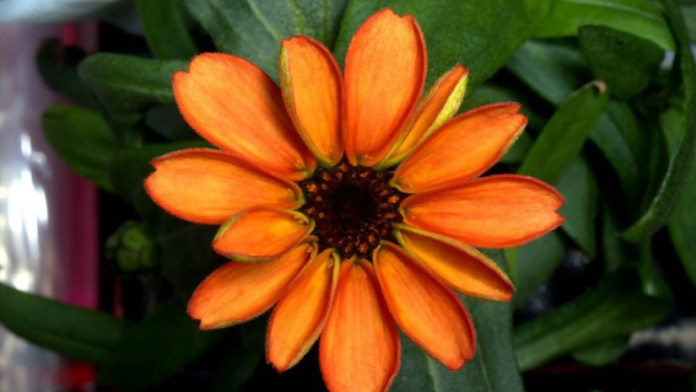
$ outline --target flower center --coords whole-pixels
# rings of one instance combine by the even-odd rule
[[[390,237],[393,223],[400,222],[402,218],[398,210],[399,203],[405,195],[388,185],[390,173],[377,171],[364,167],[354,167],[345,162],[342,162],[334,168],[317,170],[314,177],[300,183],[307,200],[300,210],[315,221],[315,233],[319,238],[319,243],[322,248],[334,248],[341,252],[344,258],[355,256],[371,259],[372,250],[379,245],[380,239]]]

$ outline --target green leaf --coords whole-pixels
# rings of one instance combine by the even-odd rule
[[[559,104],[573,92],[592,80],[592,76],[587,67],[585,59],[576,46],[568,42],[557,40],[531,40],[524,43],[507,62],[506,67],[516,76],[542,97],[555,105]]]
[[[277,1],[239,0],[185,0],[185,4],[191,13],[211,36],[216,46],[220,51],[234,54],[246,58],[261,68],[273,78],[277,79],[278,56],[282,39],[295,35],[307,35],[315,38],[331,48],[335,39],[347,0],[318,1],[312,0]]]
[[[145,124],[158,134],[171,141],[199,139],[200,137],[184,120],[176,105],[157,105],[148,109],[145,115]]]
[[[595,176],[584,158],[580,156],[560,175],[554,184],[557,189],[564,195],[566,202],[559,210],[559,214],[565,218],[562,228],[592,260],[596,255],[595,232],[595,223],[597,212],[599,189]]]
[[[515,261],[516,269],[516,276],[512,276],[516,289],[513,299],[513,305],[517,306],[521,304],[541,286],[544,282],[548,281],[554,271],[561,263],[567,251],[567,247],[561,235],[558,231],[554,231],[538,239],[517,248]]]
[[[205,226],[188,224],[178,229],[172,230],[165,230],[156,238],[161,267],[163,276],[172,283],[175,288],[182,294],[187,295],[191,293],[213,269],[221,264],[222,258],[212,251],[211,243],[218,228],[214,226]]]
[[[267,316],[263,316],[241,325],[236,329],[239,333],[240,337],[240,342],[232,347],[222,349],[225,351],[225,355],[218,363],[215,369],[215,374],[213,380],[213,392],[226,392],[242,390],[242,388],[245,384],[253,375],[258,366],[263,363],[264,359],[263,355],[264,351],[267,320]]]
[[[87,57],[80,65],[78,71],[83,82],[88,85],[97,98],[112,129],[120,142],[126,145],[141,145],[143,134],[142,124],[146,110],[155,104],[174,104],[174,99],[171,84],[171,79],[174,72],[186,69],[187,64],[181,61],[144,59],[125,55],[99,53]]]
[[[109,360],[102,364],[97,375],[97,383],[103,386],[123,388],[127,390],[142,389],[163,381],[179,372],[212,346],[222,335],[223,331],[201,331],[195,321],[189,318],[182,303],[177,298],[157,307],[139,323],[130,328],[123,336]]]
[[[142,26],[149,46],[156,57],[163,59],[180,59],[187,60],[194,56],[198,51],[193,41],[186,28],[183,17],[181,13],[181,0],[167,0],[163,1],[141,0],[137,0],[136,3]]]
[[[118,344],[122,335],[128,326],[126,322],[103,313],[61,303],[36,295],[22,292],[0,282],[0,323],[17,335],[29,341],[73,359],[97,363],[104,363],[109,357]]]
[[[621,233],[615,215],[616,211],[610,207],[608,203],[604,200],[602,209],[601,224],[602,258],[604,265],[605,272],[612,272],[617,270],[622,267],[629,265],[632,258],[628,251],[631,244],[624,241],[621,237]]]
[[[691,41],[696,41],[696,2],[691,4],[681,4],[682,12],[684,17]]]
[[[667,223],[674,248],[678,254],[687,276],[690,278],[692,283],[696,286],[696,263],[694,263],[694,256],[696,253],[696,243],[693,238],[696,238],[696,221],[693,220],[696,215],[696,165],[692,164],[684,189],[681,199],[677,205],[672,216]],[[668,134],[673,133],[677,133],[676,138],[681,136],[681,125],[679,121],[675,123],[673,117],[678,116],[677,120],[680,120],[683,115],[680,111],[670,111],[664,115],[663,128]],[[678,145],[679,141],[677,138],[672,144]]]
[[[38,50],[36,59],[38,72],[41,76],[44,83],[52,89],[62,95],[75,104],[88,107],[95,107],[96,104],[88,88],[82,82],[79,78],[77,68],[78,65],[86,55],[84,51],[77,47],[73,46],[65,46],[57,39],[52,38],[44,40]]]
[[[476,357],[457,372],[452,372],[430,357],[406,337],[401,335],[402,347],[401,366],[390,391],[401,391],[439,392],[465,390],[471,392],[523,392],[523,387],[516,365],[510,337],[511,321],[511,309],[509,303],[489,302],[459,296],[463,303],[469,311],[476,330],[477,342]],[[493,251],[487,253],[500,264],[502,263],[502,251]]]
[[[530,16],[523,2],[500,0],[472,1],[450,0],[423,1],[419,0],[352,0],[348,5],[334,52],[338,60],[342,63],[350,41],[359,26],[372,14],[385,7],[393,8],[398,14],[412,14],[421,27],[425,37],[428,50],[428,85],[458,62],[470,70],[468,86],[473,89],[495,73],[530,35],[535,25],[534,15]]]
[[[648,169],[645,157],[649,156],[648,145],[648,137],[639,126],[638,121],[631,108],[628,104],[611,100],[606,111],[600,117],[599,122],[590,136],[591,141],[600,149],[616,173],[626,198],[632,205],[636,205],[646,186],[645,179]]]
[[[685,186],[694,157],[694,150],[696,146],[696,64],[690,47],[690,43],[684,22],[678,7],[673,0],[664,0],[663,3],[666,14],[673,28],[678,44],[677,57],[675,64],[679,70],[684,88],[685,98],[683,106],[684,117],[681,125],[683,132],[683,136],[679,145],[670,160],[668,168],[657,194],[648,208],[638,220],[624,232],[623,237],[627,240],[633,242],[640,242],[653,234],[665,224],[674,210]]]
[[[574,359],[583,364],[591,366],[603,366],[611,364],[621,357],[628,347],[630,337],[630,333],[629,335],[620,336],[590,344],[575,351],[571,354]]]
[[[470,313],[476,328],[477,338],[476,356],[458,372],[452,372],[427,355],[406,336],[401,335],[402,347],[401,367],[390,390],[395,392],[404,391],[439,392],[465,390],[471,392],[506,392],[523,391],[521,380],[518,373],[510,341],[510,331],[511,321],[509,304],[479,301],[468,299],[464,301]]]
[[[580,27],[578,37],[580,44],[597,79],[607,83],[612,94],[623,99],[631,98],[644,90],[656,74],[664,54],[664,50],[651,41],[636,36],[632,34],[599,25],[590,25]]]
[[[624,31],[654,42],[661,47],[668,50],[674,50],[675,44],[668,27],[659,8],[650,1],[640,0],[559,0],[549,15],[535,32],[535,37],[550,37],[573,36],[577,35],[580,25],[595,24],[605,25],[621,31]]]
[[[113,187],[108,176],[107,166],[110,157],[118,151],[120,147],[108,127],[102,116],[94,111],[77,107],[59,106],[51,106],[44,113],[42,119],[42,126],[45,138],[53,149],[70,168],[80,175],[92,181],[100,187],[106,190],[113,191]]]
[[[515,330],[513,339],[518,363],[523,371],[531,369],[555,358],[590,344],[625,335],[633,331],[655,324],[666,316],[671,311],[671,301],[662,298],[646,295],[642,290],[641,281],[631,269],[606,276],[596,288],[590,290],[568,303],[552,310],[533,320],[521,325]]]
[[[605,109],[608,103],[608,95],[601,84],[593,83],[587,85],[570,96],[560,106],[546,125],[519,168],[519,173],[532,176],[547,182],[553,182],[570,164],[576,157],[582,148],[586,140],[596,125],[601,114]]]

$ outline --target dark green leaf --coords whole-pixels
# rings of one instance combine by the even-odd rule
[[[691,40],[696,42],[696,2],[691,4],[682,4],[681,6],[684,17],[689,34]]]
[[[633,331],[652,325],[664,318],[671,311],[671,302],[665,299],[648,296],[643,291],[641,281],[632,270],[627,270],[607,276],[596,288],[590,290],[568,303],[552,310],[533,320],[518,327],[514,334],[514,345],[519,366],[523,370],[529,370],[550,360],[590,344],[628,334]]]
[[[93,111],[77,107],[57,106],[51,106],[44,113],[42,120],[42,126],[45,138],[53,149],[70,168],[82,176],[92,181],[102,188],[111,191],[113,187],[108,177],[107,166],[110,157],[120,149],[118,144],[101,115]]]
[[[338,32],[339,24],[347,0],[318,1],[312,0],[278,1],[236,0],[185,0],[186,5],[191,13],[208,32],[219,50],[246,58],[261,68],[273,78],[277,77],[278,57],[281,39],[300,34],[313,37],[324,43],[327,47],[331,48]]]
[[[508,303],[485,302],[460,296],[461,300],[469,311],[476,329],[477,341],[476,357],[457,372],[452,372],[427,355],[406,337],[402,335],[402,350],[401,367],[390,390],[399,391],[438,392],[464,390],[474,392],[508,392],[523,391],[522,383],[516,366],[510,338],[511,318],[511,309]],[[501,265],[503,256],[500,251],[487,252]]]
[[[696,149],[696,67],[685,25],[678,7],[673,0],[664,0],[663,3],[667,17],[673,28],[678,43],[677,58],[674,65],[679,67],[685,95],[683,110],[684,116],[681,126],[683,131],[681,142],[672,156],[666,173],[657,194],[648,208],[638,221],[626,230],[623,235],[626,240],[633,242],[640,242],[653,234],[665,224],[674,210],[685,186],[694,157],[694,149]]]
[[[477,355],[458,372],[452,372],[430,357],[406,337],[402,335],[402,356],[400,369],[390,390],[395,392],[404,391],[439,392],[465,390],[472,392],[491,392],[495,391],[506,392],[523,391],[522,383],[517,370],[510,342],[510,326],[511,321],[509,304],[478,301],[472,299],[463,301],[469,310],[477,331]]]
[[[176,105],[157,105],[148,109],[145,115],[145,124],[160,135],[171,141],[199,139],[199,137],[191,127],[185,122]]]
[[[513,305],[516,306],[521,304],[541,286],[545,282],[549,279],[556,268],[562,261],[567,251],[567,247],[560,233],[556,231],[554,231],[536,240],[517,248],[513,260],[516,267],[516,274],[511,274],[516,290],[513,300]],[[505,256],[513,254],[508,251]]]
[[[221,258],[213,252],[211,243],[218,228],[214,226],[205,226],[189,224],[178,229],[165,231],[157,237],[158,252],[163,276],[172,283],[179,292],[185,295],[190,294],[201,281],[217,266],[221,263]]]
[[[546,100],[556,105],[560,104],[565,98],[588,82],[592,80],[592,76],[587,67],[585,59],[576,46],[564,41],[546,41],[531,40],[524,43],[507,62],[506,67],[533,90]]]
[[[96,382],[103,386],[123,388],[127,390],[141,389],[158,383],[165,380],[183,369],[213,345],[221,337],[222,331],[200,331],[196,322],[186,314],[184,306],[177,298],[159,306],[142,321],[128,330],[123,336],[110,359],[100,367]]]
[[[599,25],[590,25],[580,27],[578,37],[580,44],[597,79],[607,83],[612,94],[620,98],[625,99],[635,96],[646,88],[657,71],[665,51],[651,41],[636,36],[632,34]]]
[[[156,57],[164,59],[180,59],[187,60],[194,56],[198,51],[187,30],[181,12],[181,0],[166,0],[162,1],[142,0],[137,0],[136,3],[142,26],[149,46]]]
[[[566,202],[558,211],[565,219],[562,228],[590,258],[594,258],[596,253],[595,234],[595,222],[597,211],[599,191],[596,179],[585,159],[580,156],[559,176],[554,185],[565,196]]]
[[[686,181],[681,199],[675,209],[674,213],[668,221],[668,228],[676,251],[689,278],[696,286],[696,264],[694,261],[694,255],[696,255],[696,227],[696,193],[696,165],[693,163]],[[675,129],[664,122],[663,122],[668,128]]]
[[[668,50],[674,50],[675,45],[669,29],[658,7],[650,1],[640,0],[559,0],[549,15],[535,32],[536,37],[576,36],[580,26],[590,24],[599,24],[609,26],[615,29],[627,32],[652,41],[661,47]]]
[[[606,201],[603,204],[601,222],[602,255],[606,272],[613,272],[620,268],[628,265],[632,258],[629,254],[629,244],[622,239],[618,223],[616,221],[615,212]]]
[[[88,107],[92,107],[96,106],[92,95],[89,90],[82,82],[79,78],[77,68],[78,65],[86,55],[84,51],[77,47],[73,46],[64,46],[56,39],[51,38],[42,42],[37,53],[37,68],[44,82],[53,90],[64,96],[73,103]]]
[[[351,38],[360,25],[372,14],[385,7],[391,7],[399,14],[413,14],[421,27],[425,37],[428,50],[428,85],[458,62],[469,69],[469,87],[473,89],[494,74],[529,36],[533,29],[536,15],[528,16],[524,2],[500,0],[474,1],[448,0],[427,1],[415,0],[352,0],[348,5],[334,52],[342,64]]]
[[[130,56],[102,53],[88,56],[80,65],[78,70],[81,79],[93,91],[104,111],[106,118],[117,137],[125,145],[137,145],[141,143],[143,130],[142,123],[146,110],[155,104],[170,104],[174,103],[171,81],[174,72],[186,69],[186,63],[181,61],[144,59]]]
[[[247,323],[241,324],[237,330],[239,333],[241,342],[233,347],[226,349],[225,355],[217,365],[214,378],[213,392],[228,392],[241,390],[244,385],[253,375],[257,367],[262,364],[264,359],[263,355],[264,351],[267,317],[263,316]]]
[[[104,363],[118,344],[122,335],[128,326],[126,322],[106,314],[82,308],[61,303],[35,295],[22,292],[0,282],[0,323],[20,337],[70,358],[97,363]]]
[[[590,344],[572,352],[572,357],[579,362],[591,366],[604,366],[615,362],[626,350],[628,346],[630,335],[624,335]]]
[[[606,112],[602,114],[596,127],[590,136],[591,141],[600,149],[616,173],[627,200],[636,205],[645,188],[645,174],[648,170],[645,157],[649,155],[647,137],[641,129],[633,112],[628,104],[614,101],[610,101]]]
[[[608,95],[603,86],[592,82],[567,98],[550,119],[535,142],[519,169],[519,173],[529,175],[547,182],[553,182],[570,164],[576,157],[590,134],[596,125],[600,116],[608,104]]]

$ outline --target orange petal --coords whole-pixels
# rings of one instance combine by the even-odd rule
[[[514,293],[514,286],[502,270],[497,266],[495,262],[482,253],[472,247],[435,234],[429,233],[403,225],[398,224],[395,235],[400,244],[418,261],[445,282],[455,289],[465,294],[492,300],[509,301]]]
[[[435,279],[404,252],[392,243],[384,242],[375,250],[373,258],[377,277],[388,308],[403,332],[433,357],[452,370],[458,370],[468,360],[474,357],[475,349],[475,332],[468,314],[454,294]]]
[[[343,152],[341,136],[343,96],[342,79],[339,68],[330,52],[320,43],[308,37],[298,36],[283,41],[280,57],[280,82],[286,107],[297,132],[321,163],[331,167],[340,161]]]
[[[267,208],[254,208],[237,214],[220,228],[213,241],[213,249],[218,253],[227,257],[242,260],[266,259],[279,256],[286,252],[307,237],[314,227],[314,223],[302,214],[292,211]]]
[[[470,181],[455,188],[435,192],[416,194],[405,199],[400,206],[406,224],[431,232],[456,239],[472,246],[496,248],[518,246],[534,239],[552,230],[563,222],[563,217],[555,212],[564,202],[562,195],[546,184],[533,178],[515,175],[496,175]]]
[[[460,65],[456,66],[439,78],[419,102],[410,121],[406,128],[404,139],[394,151],[390,153],[387,160],[379,165],[382,167],[389,167],[399,162],[432,134],[437,129],[454,115],[460,106],[465,94],[468,77],[468,70]]]
[[[346,57],[345,67],[346,99],[346,137],[345,141],[346,155],[351,163],[372,166],[381,160],[391,148],[416,104],[424,85],[426,66],[425,42],[421,30],[412,16],[400,17],[389,9],[384,9],[370,17],[358,30],[351,42]]]
[[[520,134],[527,122],[526,116],[519,113],[520,105],[515,103],[500,103],[481,107],[454,118],[434,133],[408,157],[398,167],[392,180],[395,187],[407,193],[415,193],[443,188],[460,183],[483,173],[499,160]]]
[[[156,171],[145,180],[145,188],[152,199],[165,210],[178,217],[192,222],[208,224],[221,224],[242,210],[258,206],[291,209],[298,207],[302,202],[301,190],[294,183],[283,181],[271,176],[243,161],[223,152],[210,149],[190,149],[176,152],[159,157],[151,162]]]
[[[217,269],[200,284],[193,294],[188,305],[188,312],[191,317],[201,321],[200,328],[205,329],[219,328],[243,322],[262,314],[276,302],[286,287],[301,270],[304,265],[316,254],[316,247],[306,243],[296,247],[280,257],[267,262],[253,263],[247,263],[231,261]]]
[[[334,250],[327,249],[308,265],[299,277],[291,285],[272,313],[268,327],[266,352],[268,361],[280,372],[287,370],[296,364],[306,353],[319,336],[328,316],[336,286],[338,276],[340,260]]]
[[[319,351],[322,372],[327,388],[333,392],[350,391],[383,391],[387,390],[398,370],[400,363],[400,342],[396,326],[384,303],[371,265],[364,260],[358,263],[348,261],[343,263],[339,284],[329,318],[321,337]]]
[[[182,114],[191,127],[213,144],[248,162],[288,178],[297,180],[305,178],[312,169],[315,161],[295,132],[285,110],[279,89],[265,73],[253,64],[239,57],[218,53],[206,53],[197,56],[191,61],[188,72],[177,72],[173,78],[173,90],[176,101]]]

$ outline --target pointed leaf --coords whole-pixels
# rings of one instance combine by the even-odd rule
[[[183,16],[181,12],[182,0],[176,0],[157,1],[147,0],[137,0],[136,3],[139,15],[148,44],[155,56],[162,59],[180,59],[187,60],[194,56],[198,51],[191,37],[186,29]]]
[[[118,151],[120,147],[101,115],[93,111],[77,107],[53,106],[45,111],[42,120],[42,126],[46,139],[53,149],[70,168],[82,176],[92,181],[100,187],[106,190],[113,191],[113,186],[108,176],[108,162],[111,156]]]
[[[580,26],[590,24],[601,24],[651,40],[663,48],[669,50],[674,50],[675,44],[659,7],[652,2],[641,0],[559,0],[554,7],[549,15],[535,32],[535,37],[549,37],[572,36],[577,35]]]
[[[0,282],[0,323],[20,337],[70,358],[97,363],[103,363],[108,360],[118,345],[129,324],[112,316],[103,313],[61,303],[36,295],[22,292]]]
[[[694,157],[696,146],[696,63],[691,49],[690,42],[683,18],[676,2],[672,0],[664,0],[663,3],[668,19],[673,27],[678,43],[676,66],[679,70],[685,94],[683,110],[684,115],[681,125],[683,132],[683,136],[679,145],[670,160],[669,166],[657,194],[651,204],[638,221],[626,230],[623,234],[623,238],[631,242],[639,242],[652,235],[664,225],[675,208],[687,180]]]
[[[587,85],[570,96],[563,102],[546,125],[532,147],[519,169],[518,173],[529,175],[544,181],[552,182],[567,168],[581,150],[586,140],[596,125],[599,117],[608,104],[608,95],[603,84],[592,83]]]
[[[175,298],[159,306],[139,323],[127,331],[122,337],[112,355],[100,368],[97,378],[97,383],[104,386],[121,388],[129,390],[140,389],[159,383],[174,375],[212,346],[223,335],[218,331],[200,331],[196,322],[189,318],[182,302]]]

